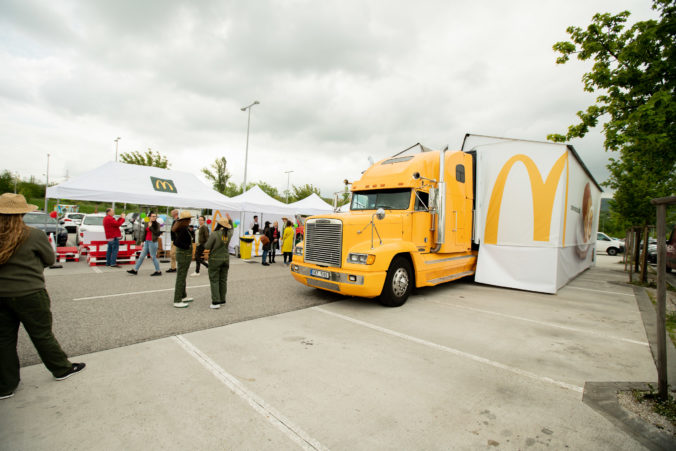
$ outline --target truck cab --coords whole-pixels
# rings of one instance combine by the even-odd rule
[[[388,306],[400,306],[405,302],[414,287],[430,286],[473,275],[476,267],[477,252],[472,249],[473,171],[472,155],[461,151],[434,151],[418,145],[419,152],[409,155],[399,155],[374,163],[351,188],[352,198],[349,212],[310,217],[306,222],[304,242],[295,247],[291,273],[297,281],[309,286],[346,295],[370,298],[378,297],[381,303]]]

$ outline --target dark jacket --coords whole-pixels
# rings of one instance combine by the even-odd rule
[[[178,248],[185,250],[192,250],[192,237],[188,229],[190,222],[190,218],[186,218],[175,221],[172,226],[173,240],[173,244]]]
[[[271,247],[273,239],[273,229],[268,226],[267,225],[263,231],[263,234],[268,237],[270,243],[263,245],[263,250],[267,250],[267,251],[271,250]]]
[[[200,246],[204,247],[209,237],[209,231],[207,225],[203,225],[199,227],[198,232],[198,237],[197,241]]]
[[[6,263],[0,265],[0,297],[22,297],[46,288],[43,273],[45,267],[53,265],[55,261],[55,255],[46,235],[43,231],[30,227],[28,236]]]
[[[144,230],[144,241],[148,229],[150,229],[152,237],[152,242],[157,242],[162,233],[160,226],[156,221],[150,223],[149,224]]]

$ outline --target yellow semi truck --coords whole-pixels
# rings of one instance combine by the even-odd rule
[[[417,144],[421,151],[413,155],[397,156],[376,163],[365,172],[359,181],[352,183],[352,200],[349,213],[310,217],[306,222],[304,245],[296,246],[290,272],[296,280],[309,286],[353,296],[378,297],[384,305],[399,306],[405,302],[414,287],[430,286],[472,275],[475,271],[477,251],[472,250],[473,171],[472,156],[461,151],[432,151]]]
[[[310,217],[306,220],[304,241],[294,248],[291,273],[297,281],[308,286],[352,296],[378,298],[385,306],[400,306],[406,301],[414,287],[432,286],[476,274],[476,281],[501,286],[553,293],[594,262],[593,242],[598,224],[600,189],[572,146],[468,135],[461,151],[431,150],[419,144],[374,164],[351,186],[352,196],[349,212]]]

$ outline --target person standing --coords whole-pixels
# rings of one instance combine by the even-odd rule
[[[191,216],[190,211],[182,211],[178,220],[173,223],[172,228],[172,232],[176,238],[173,241],[176,251],[176,259],[177,271],[174,296],[174,307],[179,308],[184,308],[189,306],[189,302],[193,302],[193,298],[187,297],[186,284],[186,280],[190,264],[192,260],[192,237],[189,231],[189,227]]]
[[[170,231],[171,239],[172,243],[170,251],[170,269],[166,270],[167,273],[175,272],[177,271],[176,258],[176,248],[174,244],[175,237],[175,233],[173,230],[173,225],[178,219],[179,212],[177,209],[173,209],[170,213],[173,219],[172,228],[171,233]]]
[[[0,399],[6,399],[13,396],[20,381],[20,365],[17,349],[19,323],[23,325],[44,364],[57,380],[63,380],[85,369],[85,363],[71,363],[53,334],[52,327],[52,314],[50,308],[50,299],[46,290],[43,269],[55,263],[55,254],[44,232],[27,226],[23,221],[23,214],[37,210],[37,206],[26,203],[25,197],[20,194],[5,193],[0,196]]]
[[[284,261],[284,264],[288,266],[292,261],[292,256],[294,241],[294,230],[293,226],[291,222],[287,220],[285,226],[283,233],[282,240],[282,249]],[[288,257],[288,262],[286,261]]]
[[[209,264],[203,260],[203,253],[205,249],[205,245],[209,236],[209,231],[206,225],[204,216],[199,216],[198,221],[199,225],[197,233],[197,243],[195,255],[196,267],[196,271],[190,276],[199,276],[200,265],[204,265],[207,269],[209,266]]]
[[[250,226],[253,236],[254,235],[259,233],[260,227],[258,221],[258,216],[256,215],[254,215],[252,224]]]
[[[271,231],[272,238],[271,241],[271,250],[269,258],[269,263],[275,263],[276,250],[279,249],[279,241],[281,236],[277,221],[274,221]]]
[[[134,268],[127,271],[129,273],[133,275],[137,274],[140,267],[144,262],[146,257],[150,255],[153,261],[155,268],[155,272],[150,275],[153,276],[158,276],[162,275],[160,268],[159,262],[156,256],[158,248],[158,237],[162,234],[160,226],[157,220],[157,214],[154,212],[150,212],[148,224],[145,229],[145,240],[143,245],[143,249]]]
[[[226,218],[219,218],[215,230],[208,239],[204,247],[209,250],[209,261],[208,272],[210,284],[212,302],[210,308],[214,309],[218,309],[226,302],[227,284],[227,280],[229,268],[229,244],[233,234],[233,223],[231,217],[226,212]]]
[[[272,239],[271,241],[271,233],[270,222],[266,220],[262,235],[266,238],[265,239],[261,238],[262,243],[263,241],[263,245],[262,266],[269,266],[269,263],[267,262],[268,254],[270,251]]]
[[[104,233],[107,241],[106,266],[111,267],[120,267],[116,262],[119,249],[119,244],[121,236],[120,226],[125,222],[125,213],[121,214],[119,219],[115,219],[114,215],[114,211],[111,207],[106,210],[106,215],[103,220]]]

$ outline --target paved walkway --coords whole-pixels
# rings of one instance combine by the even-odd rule
[[[632,289],[622,284],[624,277],[614,259],[605,256],[597,267],[582,274],[554,296],[460,282],[418,291],[402,308],[388,309],[370,301],[349,299],[311,308],[89,354],[73,359],[87,362],[86,371],[62,382],[56,382],[41,364],[22,368],[22,384],[14,397],[0,402],[0,441],[2,448],[15,450],[106,449],[521,449],[642,449],[641,445],[581,401],[585,381],[655,381],[656,373]]]

